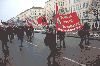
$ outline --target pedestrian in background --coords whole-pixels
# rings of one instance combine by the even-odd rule
[[[62,45],[61,45],[63,41],[63,47],[64,48],[66,48],[65,43],[65,32],[59,31],[58,30],[57,34],[59,38],[60,42],[60,49],[62,46]]]
[[[78,35],[80,36],[81,40],[80,44],[78,45],[81,45],[85,39],[85,44],[89,44],[89,40],[90,32],[89,34],[90,27],[88,23],[86,22],[82,28],[82,29],[78,31]]]
[[[23,47],[22,42],[23,44],[24,32],[24,26],[19,26],[18,29],[17,34],[18,38],[21,42],[21,46],[19,47]]]
[[[34,30],[31,26],[26,26],[25,30],[27,38],[28,43],[29,42],[32,42],[32,37]]]

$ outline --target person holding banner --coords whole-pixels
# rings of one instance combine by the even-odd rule
[[[44,40],[45,45],[49,47],[50,51],[51,51],[48,57],[47,58],[48,62],[48,66],[51,65],[51,58],[53,58],[53,63],[55,60],[55,56],[57,51],[56,44],[57,46],[56,41],[56,33],[54,31],[53,26],[52,28],[48,26],[47,25],[47,30],[45,39]]]

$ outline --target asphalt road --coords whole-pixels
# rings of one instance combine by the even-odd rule
[[[1,46],[1,41],[0,44],[0,57],[2,60],[6,60],[6,65],[4,66],[48,66],[47,61],[48,63],[47,58],[50,53],[50,51],[48,47],[46,46],[45,45],[43,41],[45,36],[45,34],[37,33],[36,32],[32,40],[32,43],[28,43],[26,37],[25,38],[23,43],[23,47],[21,48],[22,47],[18,47],[20,46],[20,42],[17,38],[16,36],[15,39],[14,39],[12,44],[8,42],[9,49],[9,53],[5,52],[7,51],[4,52],[2,51]],[[80,40],[80,38],[68,37],[66,37],[65,40],[66,48],[61,48],[58,52],[57,56],[56,57],[56,64],[59,64],[56,66],[100,66],[100,41],[96,40],[90,40],[90,43],[92,44],[86,45],[83,43],[82,46],[79,46]],[[59,47],[59,40],[57,46]],[[7,55],[9,56],[5,56],[5,54]],[[53,65],[51,66],[55,66],[57,65]],[[1,60],[0,62],[1,64]]]

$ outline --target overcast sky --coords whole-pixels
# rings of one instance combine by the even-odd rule
[[[34,6],[44,7],[46,1],[49,1],[47,0],[0,0],[0,20],[6,21],[7,20],[13,17],[14,17],[25,10],[30,8]]]

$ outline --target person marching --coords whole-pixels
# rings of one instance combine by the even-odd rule
[[[27,39],[28,42],[32,42],[32,35],[34,30],[33,29],[31,26],[26,26],[25,31],[26,31]]]
[[[49,47],[50,51],[51,51],[48,57],[47,58],[48,62],[48,66],[52,64],[51,63],[50,59],[53,58],[53,62],[55,62],[55,56],[57,51],[56,44],[57,46],[56,41],[56,34],[53,29],[54,28],[49,28],[51,27],[47,26],[47,30],[45,39],[44,40],[45,45]]]
[[[85,44],[89,44],[89,40],[90,32],[89,34],[90,27],[88,23],[86,22],[83,27],[79,32],[78,30],[78,35],[80,36],[81,40],[80,44],[82,44],[85,39]],[[87,38],[87,42],[86,40]]]
[[[0,39],[2,43],[2,50],[6,50],[10,47],[7,46],[8,38],[7,28],[8,27],[4,26],[0,28]]]
[[[66,48],[65,43],[65,39],[64,41],[65,37],[65,32],[59,31],[57,33],[58,37],[60,40],[60,49],[62,47],[61,43],[63,40],[63,48]]]
[[[21,40],[21,46],[19,47],[23,47],[22,42],[23,44],[24,32],[24,27],[23,26],[19,26],[18,28],[17,35],[19,40]]]

